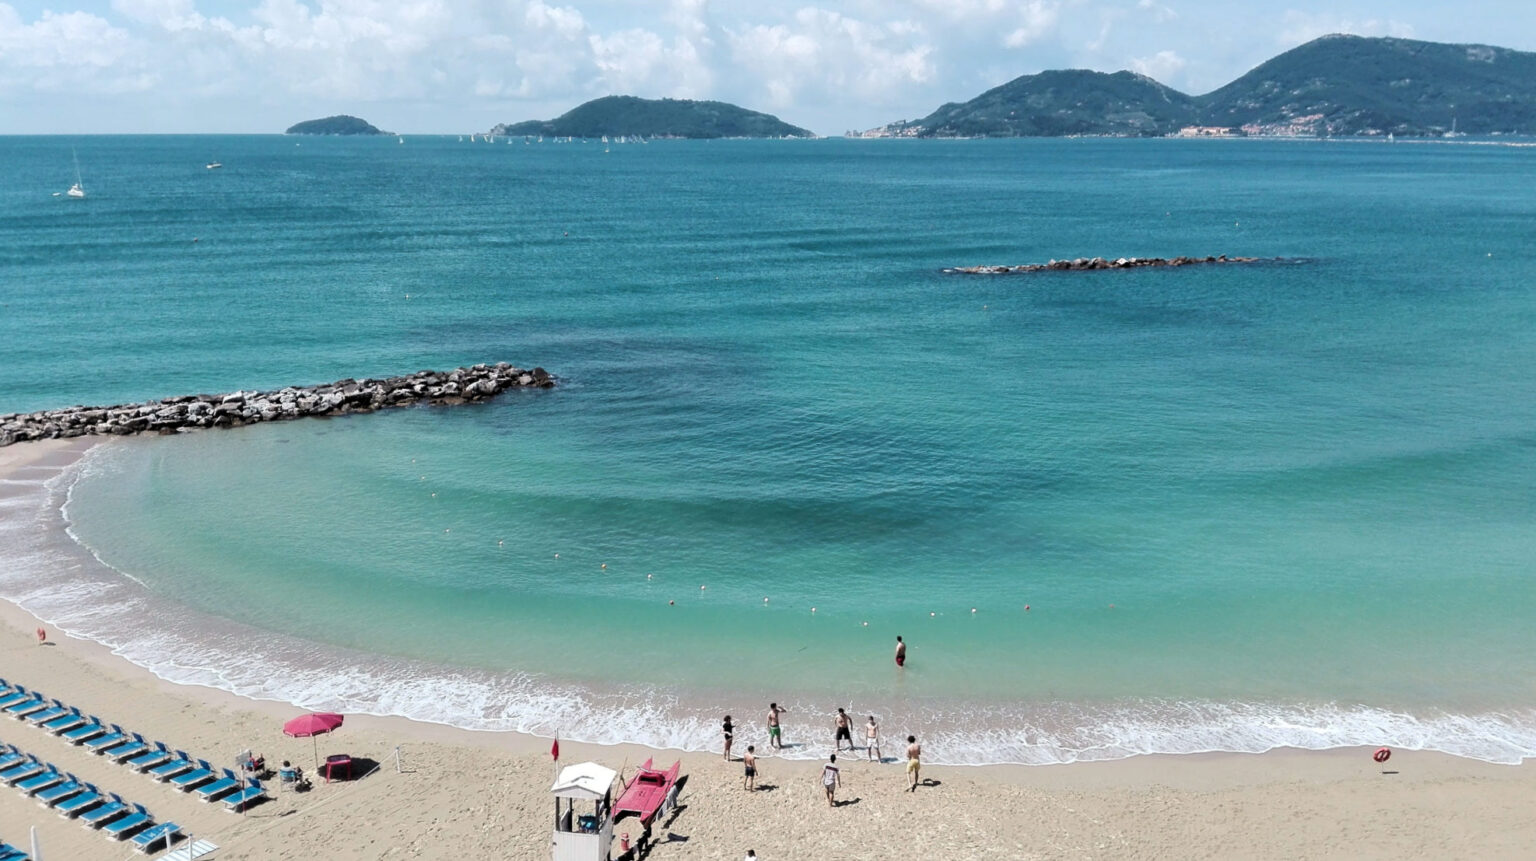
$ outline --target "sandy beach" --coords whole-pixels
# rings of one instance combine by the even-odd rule
[[[743,791],[740,765],[710,754],[656,752],[633,746],[595,746],[561,741],[565,764],[591,759],[627,773],[647,757],[681,758],[686,779],[678,809],[658,826],[650,859],[736,859],[752,848],[763,861],[796,858],[1518,858],[1536,854],[1536,783],[1532,769],[1401,750],[1379,766],[1365,749],[1178,756],[1043,767],[925,767],[920,791],[908,793],[899,763],[865,763],[863,752],[845,757],[840,807],[828,808],[818,783],[819,764],[762,758],[758,792]],[[216,859],[547,858],[553,807],[548,791],[554,773],[547,740],[513,733],[475,733],[392,718],[349,716],[343,729],[318,741],[319,756],[344,752],[373,772],[352,781],[316,785],[308,794],[281,793],[239,816],[143,777],[18,721],[0,721],[0,739],[68,770],[221,847]],[[312,741],[284,737],[280,724],[300,711],[284,703],[253,701],[212,689],[169,684],[92,642],[50,629],[49,645],[37,645],[37,618],[9,602],[0,604],[0,675],[222,767],[245,749],[312,768]],[[15,790],[0,788],[0,838],[20,846],[35,825],[48,859],[139,858],[129,847],[45,811]],[[0,448],[0,480],[78,456],[79,443],[39,443]],[[786,715],[785,740],[831,751],[832,716]],[[766,740],[738,736],[735,748],[766,747]],[[626,819],[614,831],[639,837],[638,823]],[[900,748],[888,738],[887,756]]]

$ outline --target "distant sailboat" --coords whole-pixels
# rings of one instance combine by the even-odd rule
[[[213,161],[208,163],[205,165],[206,169],[217,169],[222,168],[223,164],[217,161]]]
[[[405,143],[403,136],[399,136],[397,142],[398,144],[402,144]]]
[[[81,176],[77,153],[72,149],[72,156],[77,177],[75,183],[69,188],[65,194],[69,197],[74,198],[83,198],[86,196],[83,187],[83,182]]]

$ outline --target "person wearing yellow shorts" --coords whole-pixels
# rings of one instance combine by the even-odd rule
[[[914,792],[918,785],[921,765],[920,761],[921,753],[921,746],[916,741],[915,736],[909,735],[907,739],[908,744],[907,751],[907,771],[909,783],[909,791]]]

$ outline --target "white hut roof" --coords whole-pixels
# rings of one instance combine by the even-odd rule
[[[586,762],[563,767],[550,791],[558,797],[594,801],[602,799],[608,792],[616,776],[617,772],[593,762]]]

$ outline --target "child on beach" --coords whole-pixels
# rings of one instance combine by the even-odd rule
[[[748,791],[755,791],[755,778],[757,774],[756,762],[757,758],[755,754],[755,746],[749,745],[745,753],[742,758],[744,765],[744,788]]]
[[[835,792],[840,783],[840,771],[836,764],[837,757],[835,753],[829,756],[829,761],[824,767],[822,774],[822,779],[829,807],[835,806]]]
[[[876,719],[874,715],[870,715],[866,728],[866,749],[869,761],[875,761],[881,758],[879,743],[879,728]]]

